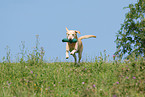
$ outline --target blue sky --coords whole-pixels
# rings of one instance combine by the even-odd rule
[[[122,9],[127,6],[131,3],[135,4],[137,0],[0,0],[0,62],[5,55],[6,57],[6,46],[8,45],[11,50],[11,58],[14,62],[19,52],[20,54],[20,49],[21,41],[25,41],[25,47],[30,53],[35,45],[35,41],[36,39],[35,35],[39,35],[40,41],[40,46],[44,47],[45,53],[45,60],[55,59],[57,56],[60,61],[65,61],[65,44],[61,40],[66,37],[66,32],[65,27],[69,27],[67,29],[78,30],[81,32],[80,36],[92,34],[97,36],[96,40],[92,38],[83,40],[84,49],[83,52],[83,60],[89,57],[93,59],[106,49],[108,55],[112,56],[116,49],[116,45],[114,42],[116,38],[116,34],[124,20],[125,16],[129,9]],[[73,57],[71,55],[69,61],[73,61]]]

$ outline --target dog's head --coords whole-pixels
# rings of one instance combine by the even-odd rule
[[[80,31],[70,30],[68,30],[67,26],[66,28],[67,34],[67,38],[70,40],[77,39],[77,33],[81,34],[80,33]]]

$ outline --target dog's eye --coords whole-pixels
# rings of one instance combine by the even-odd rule
[[[74,36],[74,34],[71,35]]]
[[[68,36],[70,35],[69,33]]]

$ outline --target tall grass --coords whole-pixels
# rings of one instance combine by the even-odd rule
[[[44,48],[39,48],[38,44],[36,43],[36,47],[31,54],[25,55],[24,44],[22,47],[21,52],[22,50],[21,55],[22,55],[19,61],[15,63],[11,63],[11,61],[3,61],[0,65],[0,96],[3,97],[8,97],[6,96],[15,97],[36,97],[34,96],[53,97],[57,96],[66,97],[118,97],[122,96],[129,97],[144,97],[145,93],[145,62],[144,58],[140,57],[136,59],[133,57],[128,60],[122,62],[119,60],[115,59],[117,57],[113,56],[115,61],[109,62],[107,62],[108,55],[97,57],[95,58],[95,62],[82,62],[80,66],[76,65],[73,64],[75,63],[67,62],[61,62],[47,63],[43,61],[44,52]],[[8,56],[7,55],[6,59],[10,59],[9,54],[8,52]]]

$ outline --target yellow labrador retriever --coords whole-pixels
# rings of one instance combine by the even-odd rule
[[[67,26],[66,28],[67,33],[67,37],[69,40],[76,39],[77,39],[77,42],[75,43],[71,43],[67,42],[66,45],[66,59],[70,58],[69,57],[69,52],[70,50],[70,54],[74,57],[75,61],[75,65],[77,63],[77,59],[75,53],[79,53],[78,54],[79,59],[78,64],[80,64],[81,56],[82,58],[83,45],[81,40],[84,39],[91,38],[92,37],[96,38],[96,36],[92,35],[88,35],[82,36],[78,38],[77,35],[77,33],[80,34],[80,31],[72,30],[68,30]]]

